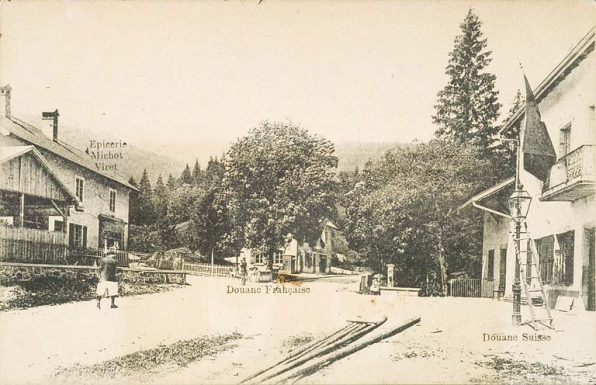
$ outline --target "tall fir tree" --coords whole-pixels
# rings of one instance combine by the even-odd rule
[[[186,166],[181,175],[179,181],[180,185],[189,184],[189,185],[193,184],[193,180],[190,168],[188,164],[186,164]]]
[[[471,144],[479,146],[485,154],[490,155],[494,146],[498,129],[496,123],[501,105],[498,101],[498,92],[495,88],[496,75],[486,72],[486,68],[491,62],[491,51],[487,50],[487,39],[483,37],[481,28],[482,24],[477,15],[470,9],[461,26],[462,34],[455,37],[454,49],[449,55],[449,59],[445,74],[449,76],[448,84],[438,94],[438,101],[435,106],[436,114],[432,117],[433,123],[437,125],[436,137],[450,140],[457,144]]]
[[[176,188],[177,182],[175,178],[174,178],[172,174],[169,174],[166,186],[170,193]]]
[[[198,159],[196,159],[192,172],[192,179],[194,184],[198,186],[199,185],[201,185],[202,181],[203,172],[202,171],[199,164]]]
[[[153,195],[153,202],[157,219],[164,218],[167,214],[167,196],[168,198],[167,188],[163,182],[161,174],[159,174],[155,187]]]
[[[154,224],[156,219],[154,207],[153,202],[153,191],[150,182],[148,174],[146,169],[145,169],[139,182],[139,213],[138,224],[143,225],[149,225]]]

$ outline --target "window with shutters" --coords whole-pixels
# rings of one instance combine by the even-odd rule
[[[555,270],[556,273],[555,282],[569,286],[573,285],[574,255],[574,231],[569,231],[558,235],[557,236],[559,247],[560,256]]]
[[[109,191],[109,208],[110,212],[115,212],[116,204],[116,198],[117,194],[116,190],[110,188]]]
[[[80,202],[83,203],[84,201],[84,185],[85,179],[81,177],[77,176],[75,176],[75,193]]]
[[[533,271],[532,261],[533,259],[533,254],[531,242],[534,242],[530,238],[527,242],[526,266],[525,270],[526,276],[526,281],[528,285],[531,284],[531,279]]]
[[[571,122],[564,127],[560,130],[559,157],[560,159],[569,153],[571,148]]]
[[[538,252],[538,255],[540,267],[540,274],[543,284],[549,284],[553,283],[553,276],[554,254],[554,236],[548,236],[536,240],[536,248]]]
[[[493,280],[494,278],[494,250],[492,249],[488,251],[488,256],[487,275],[487,279],[489,280]]]
[[[80,225],[71,223],[69,226],[69,246],[72,250],[72,248],[87,248],[87,227]]]

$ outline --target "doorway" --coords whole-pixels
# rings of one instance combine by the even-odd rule
[[[593,228],[588,229],[584,228],[583,249],[582,280],[582,296],[586,310],[592,311],[596,311],[596,297],[595,290],[596,286],[595,261],[595,229]]]

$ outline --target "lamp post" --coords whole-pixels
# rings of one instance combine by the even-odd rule
[[[521,285],[520,274],[521,228],[522,222],[526,219],[531,201],[531,197],[528,192],[523,189],[523,185],[519,183],[519,175],[517,175],[516,188],[514,192],[509,199],[509,206],[512,219],[515,223],[515,236],[516,248],[515,271],[514,283],[512,287],[513,295],[513,304],[512,325],[516,326],[521,325]]]

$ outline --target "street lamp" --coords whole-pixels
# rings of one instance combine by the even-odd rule
[[[523,189],[523,185],[520,183],[517,177],[516,189],[508,200],[511,216],[515,224],[516,259],[515,262],[515,277],[512,289],[513,293],[513,305],[512,324],[515,326],[521,325],[521,287],[520,274],[521,226],[522,222],[526,219],[532,199],[528,192]]]

